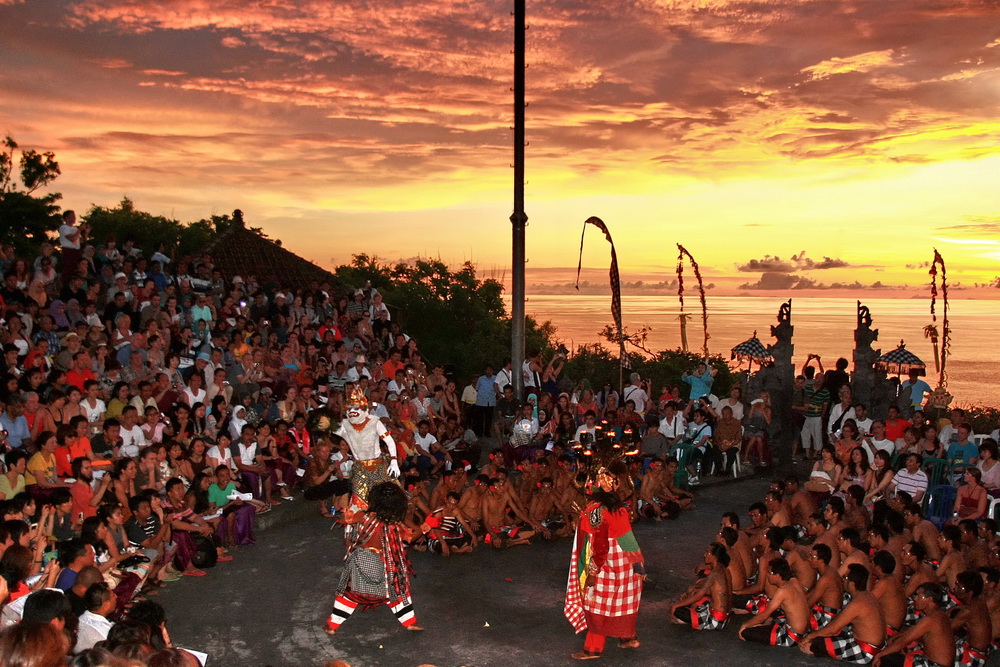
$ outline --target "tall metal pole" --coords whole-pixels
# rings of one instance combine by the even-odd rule
[[[526,13],[525,0],[514,0],[514,177],[514,211],[510,218],[512,225],[512,311],[511,344],[512,380],[516,396],[523,397],[524,387],[522,369],[525,351],[525,231],[527,216],[524,210],[525,148],[525,19]]]

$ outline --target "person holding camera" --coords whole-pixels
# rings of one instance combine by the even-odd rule
[[[623,392],[623,397],[626,405],[628,401],[633,401],[635,406],[635,412],[640,415],[645,415],[650,406],[649,392],[650,384],[647,380],[642,380],[638,373],[632,372],[629,378],[629,384],[624,387]]]
[[[701,397],[710,395],[713,383],[718,371],[715,367],[709,368],[706,362],[702,361],[698,365],[695,371],[686,371],[682,376],[682,380],[690,386],[689,400],[693,401]]]

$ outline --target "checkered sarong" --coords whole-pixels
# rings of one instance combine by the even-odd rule
[[[776,619],[772,626],[770,636],[770,642],[773,646],[786,648],[796,646],[801,639],[801,635],[797,633],[788,625],[787,618],[781,616]]]
[[[710,598],[706,596],[693,605],[685,608],[690,612],[690,623],[693,628],[699,630],[720,630],[726,627],[729,619],[729,614],[720,611],[712,610],[710,606]]]
[[[356,593],[384,598],[388,597],[385,567],[381,556],[377,553],[368,549],[359,548],[354,550],[349,556],[337,589],[338,594],[350,590]]]
[[[836,616],[840,611],[817,603],[811,607],[810,629],[814,631],[822,628],[829,624]]]
[[[916,650],[914,651],[909,651],[905,653],[905,664],[909,667],[944,667],[938,663],[929,660],[923,650]]]
[[[746,604],[746,609],[753,615],[757,615],[764,611],[770,602],[769,596],[762,593],[751,595],[749,600]]]
[[[987,656],[988,655],[969,646],[967,638],[962,637],[956,639],[955,667],[985,667]]]
[[[869,664],[884,646],[876,647],[858,640],[852,635],[842,633],[832,637],[823,639],[826,651],[829,656],[841,661],[857,664]]]

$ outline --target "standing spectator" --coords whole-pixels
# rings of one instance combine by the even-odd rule
[[[712,386],[718,371],[713,367],[709,369],[707,363],[703,361],[698,364],[695,372],[687,371],[682,375],[682,380],[690,386],[689,401],[694,401],[712,394]]]
[[[476,417],[472,422],[474,432],[481,437],[487,436],[492,432],[493,414],[498,399],[497,392],[496,376],[494,374],[492,366],[487,365],[482,375],[475,382],[475,404],[474,408]]]
[[[909,408],[911,412],[921,409],[923,404],[925,395],[931,393],[932,389],[928,383],[920,378],[920,370],[913,369],[909,373],[908,379],[901,384],[900,389],[901,398]]]
[[[817,453],[823,446],[823,420],[829,407],[830,393],[824,386],[824,373],[820,372],[815,375],[812,387],[806,387],[806,403],[805,420],[801,436],[802,446],[809,460],[814,460],[818,457]]]
[[[77,226],[77,217],[73,210],[63,211],[63,221],[59,228],[59,241],[61,249],[60,264],[64,277],[76,272],[81,258],[81,251],[82,243],[86,241],[88,227],[83,225]]]

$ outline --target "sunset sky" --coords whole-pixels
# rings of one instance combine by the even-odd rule
[[[625,281],[637,292],[671,289],[678,241],[692,252],[719,293],[801,290],[802,294],[850,285],[921,289],[935,245],[948,261],[950,277],[968,288],[1000,277],[1000,6],[991,1],[631,0],[528,0],[527,147],[528,283],[537,291],[560,291],[575,278],[580,229],[587,216],[600,216],[614,235]],[[66,207],[114,206],[125,195],[143,210],[189,221],[241,208],[249,221],[292,250],[328,268],[364,251],[389,260],[431,255],[452,263],[473,260],[486,275],[510,276],[512,3],[489,0],[253,0],[0,0],[0,129],[26,147],[55,151],[63,172],[56,184]],[[606,282],[607,246],[591,229],[585,256],[586,279],[598,286]],[[967,293],[1000,295],[995,286]]]

